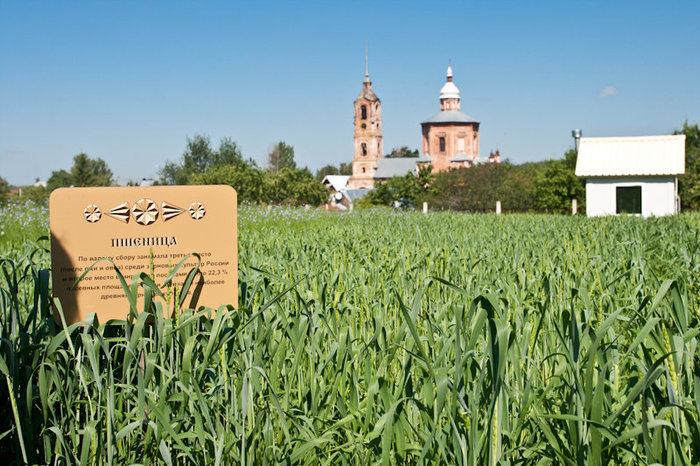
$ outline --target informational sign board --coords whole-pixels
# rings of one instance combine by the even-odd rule
[[[129,311],[129,302],[115,271],[115,265],[130,285],[133,274],[144,272],[155,281],[168,301],[163,306],[166,317],[174,311],[176,300],[188,273],[199,261],[192,255],[178,271],[170,286],[163,286],[164,281],[179,262],[192,253],[197,253],[201,260],[200,267],[182,307],[197,308],[202,305],[215,308],[227,303],[237,307],[238,298],[237,229],[237,200],[235,190],[229,186],[156,186],[149,187],[60,188],[51,193],[50,200],[50,221],[53,291],[54,297],[58,298],[68,323],[81,321],[94,312],[102,323],[109,319],[125,319]],[[93,268],[75,285],[76,280],[93,264]],[[143,300],[143,289],[139,289],[139,305]],[[111,258],[113,264],[101,258]]]

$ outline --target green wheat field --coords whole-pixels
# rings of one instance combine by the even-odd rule
[[[0,212],[0,319],[0,447],[4,462],[19,464],[286,464],[633,465],[642,464],[691,465],[700,462],[700,360],[698,353],[700,286],[700,214],[662,218],[597,218],[531,215],[476,215],[368,210],[342,214],[279,208],[268,210],[244,205],[239,208],[239,309],[221,313],[210,309],[184,310],[171,319],[162,319],[161,303],[147,299],[142,309],[125,308],[126,322],[88,322],[67,326],[53,322],[51,292],[47,210],[33,205],[7,205]],[[126,295],[143,288],[147,297],[159,292],[145,274],[127,278]]]

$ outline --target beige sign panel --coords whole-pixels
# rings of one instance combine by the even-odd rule
[[[168,275],[182,259],[193,253],[200,254],[200,269],[182,306],[195,309],[202,305],[215,308],[223,304],[237,305],[238,298],[237,259],[237,202],[235,190],[229,186],[160,186],[151,187],[62,188],[55,190],[50,196],[50,220],[53,290],[61,305],[68,323],[82,321],[91,313],[96,313],[101,322],[111,319],[125,319],[129,311],[129,302],[111,262],[99,260],[110,257],[130,285],[133,274],[145,272],[160,286],[167,301],[163,305],[165,315],[171,315],[175,307],[175,294],[181,290],[187,274],[198,263],[194,255],[179,269],[171,287],[162,286]],[[96,261],[92,268],[75,287],[74,282]],[[139,303],[141,307],[143,289],[139,289]]]

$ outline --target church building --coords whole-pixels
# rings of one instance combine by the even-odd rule
[[[440,92],[440,112],[421,123],[422,133],[422,153],[425,158],[429,158],[433,168],[433,173],[459,167],[468,167],[479,162],[479,122],[461,111],[460,92],[454,83],[451,66],[447,67],[446,82]],[[489,162],[496,162],[491,155]]]
[[[481,163],[499,163],[500,157],[498,151],[491,153],[488,159],[479,157],[479,122],[461,111],[460,92],[453,80],[451,65],[448,66],[446,80],[440,92],[440,112],[421,123],[422,133],[422,155],[418,158],[384,158],[383,153],[383,144],[381,102],[372,89],[366,57],[365,72],[362,89],[354,103],[354,152],[351,175],[340,191],[373,189],[376,184],[394,176],[401,176],[409,172],[417,174],[420,166],[432,165],[433,172],[445,171],[453,168],[466,167]]]
[[[348,189],[374,188],[374,174],[379,160],[383,159],[383,146],[382,125],[381,102],[372,89],[372,84],[369,78],[367,60],[366,58],[366,67],[362,90],[354,102],[354,154],[352,166],[352,175],[348,182]]]

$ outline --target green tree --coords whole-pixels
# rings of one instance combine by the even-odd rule
[[[352,176],[352,163],[348,163],[342,162],[337,167],[333,165],[327,165],[323,167],[317,171],[316,176],[319,181],[322,181],[325,176],[330,175],[335,175]]]
[[[333,165],[327,165],[319,169],[316,173],[316,178],[318,181],[322,181],[325,177],[325,176],[332,175],[338,175],[340,172],[339,168]]]
[[[402,146],[397,148],[393,148],[391,152],[385,156],[388,158],[415,158],[419,157],[419,150],[412,150],[407,147],[409,146]]]
[[[432,174],[432,166],[428,165],[420,168],[418,174],[408,173],[402,176],[396,176],[391,178],[386,181],[375,186],[375,188],[367,193],[360,204],[399,206],[407,208],[412,208],[417,207],[432,189],[432,184],[435,175]]]
[[[158,172],[159,177],[158,184],[175,185],[180,185],[187,184],[188,176],[182,165],[171,161],[166,161],[163,167]]]
[[[48,200],[50,192],[48,188],[43,186],[27,186],[22,189],[22,198],[30,200],[35,202],[40,203],[46,204]]]
[[[232,186],[237,192],[237,197],[239,202],[263,202],[265,194],[265,184],[264,173],[260,170],[246,163],[240,163],[236,164],[229,164],[210,167],[203,173],[193,176],[191,180],[192,184],[224,184]]]
[[[690,126],[686,119],[681,130],[675,130],[674,135],[683,134],[686,136],[685,147],[685,174],[679,176],[679,195],[681,199],[681,208],[691,210],[700,210],[700,128],[697,123]]]
[[[206,136],[198,134],[187,140],[186,148],[178,162],[167,161],[159,173],[159,180],[160,184],[181,185],[192,183],[194,177],[205,172],[210,168],[230,164],[236,165],[246,163],[237,144],[229,138],[222,138],[218,150],[212,149],[210,139]]]
[[[269,170],[262,170],[247,163],[239,163],[210,167],[203,173],[193,176],[191,180],[192,184],[226,184],[232,186],[237,192],[239,201],[287,203],[294,204],[307,204],[318,205],[326,201],[328,197],[328,191],[313,175],[308,169],[284,168],[277,174],[273,173]]]
[[[10,186],[8,181],[2,177],[0,177],[0,204],[2,204],[8,200],[10,195]]]
[[[502,167],[503,173],[497,194],[502,202],[502,209],[507,212],[528,212],[536,210],[535,204],[531,194],[534,181],[544,166],[544,162],[532,162],[513,166],[511,163],[492,164],[489,166],[498,167]]]
[[[47,181],[47,187],[50,192],[58,188],[71,186],[73,184],[72,180],[72,176],[70,172],[63,169],[56,171],[52,171],[51,175]]]
[[[512,212],[526,212],[534,209],[534,204],[531,197],[532,181],[541,168],[541,163],[531,163],[520,165],[514,165],[507,161],[497,164],[482,164],[467,168],[462,168],[441,172],[434,175],[434,181],[430,184],[431,188],[425,199],[433,209],[479,212],[491,212],[495,210],[497,201],[500,201],[503,211]]]
[[[564,166],[573,172],[575,172],[576,165],[577,161],[578,153],[575,149],[568,149],[564,154]],[[582,183],[583,186],[583,180]]]
[[[503,201],[500,192],[500,187],[507,174],[509,167],[505,164],[485,164],[466,168],[465,167],[438,173],[433,184],[433,193],[428,200],[431,208],[475,212],[483,212],[495,210],[496,201]]]
[[[181,157],[179,163],[168,161],[159,172],[160,179],[161,183],[166,184],[183,185],[188,183],[191,177],[204,172],[208,167],[212,166],[215,159],[214,152],[211,147],[209,137],[197,134],[192,138],[187,138],[186,148]]]
[[[571,211],[572,200],[575,199],[582,205],[585,197],[585,189],[580,179],[576,177],[570,163],[565,160],[553,160],[546,162],[543,170],[538,173],[535,179],[532,192],[536,209],[551,213],[567,213]]]
[[[71,172],[72,184],[77,187],[100,186],[108,186],[112,184],[112,173],[105,162],[99,158],[95,160],[91,159],[84,153],[80,153],[73,158],[74,163]]]
[[[318,205],[326,201],[329,195],[328,191],[313,175],[308,169],[290,168],[284,167],[276,175],[270,171],[267,172],[266,187],[266,200],[270,202],[279,202]]]
[[[213,163],[209,166],[228,165],[239,165],[245,163],[241,151],[236,142],[229,138],[225,137],[220,142],[218,151],[213,154]]]
[[[294,158],[294,150],[293,146],[289,145],[282,141],[280,141],[274,145],[267,155],[267,167],[275,174],[279,173],[283,168],[294,169],[297,167]]]
[[[210,166],[214,165],[216,157],[211,147],[209,138],[202,135],[195,135],[192,139],[188,139],[186,151],[183,155],[183,168],[188,175],[192,175],[204,172]]]
[[[100,158],[92,159],[85,153],[80,153],[73,158],[73,165],[69,172],[63,169],[57,171],[53,171],[47,182],[47,187],[50,192],[57,188],[62,187],[74,186],[78,187],[97,186],[110,186],[113,181],[113,175],[105,161]]]

